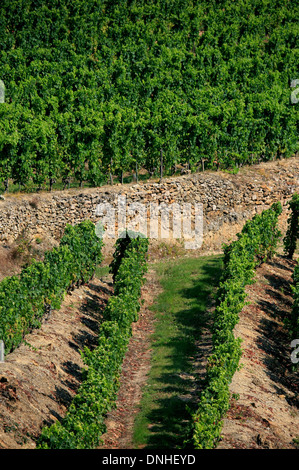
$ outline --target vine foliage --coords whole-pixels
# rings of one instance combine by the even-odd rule
[[[41,263],[33,259],[30,265],[24,268],[19,275],[5,278],[0,284],[0,338],[4,341],[7,354],[16,348],[23,340],[25,335],[35,328],[40,327],[42,320],[50,315],[52,309],[59,309],[62,301],[67,292],[82,283],[86,283],[94,274],[97,265],[101,263],[103,241],[96,236],[94,224],[87,220],[75,226],[67,225],[59,246],[45,253],[44,259]]]
[[[83,381],[64,418],[48,427],[44,427],[38,442],[38,448],[47,449],[88,449],[96,447],[106,429],[105,420],[107,414],[115,405],[122,362],[132,333],[132,322],[137,321],[140,308],[140,298],[141,288],[147,268],[148,238],[133,237],[125,237],[126,248],[124,250],[123,238],[117,241],[115,249],[114,264],[118,268],[115,272],[114,293],[109,299],[103,315],[104,320],[100,327],[97,347],[92,350],[85,347],[82,354],[85,365]]]
[[[284,251],[288,258],[292,259],[296,249],[297,241],[299,237],[299,193],[294,193],[291,200],[288,203],[291,212],[288,219],[288,226],[286,234],[284,238]]]
[[[275,203],[267,210],[262,212],[246,223],[236,241],[224,246],[224,265],[223,274],[216,295],[216,307],[214,313],[212,332],[213,349],[208,361],[205,380],[199,399],[198,409],[192,415],[190,437],[192,444],[196,449],[213,448],[221,435],[223,417],[228,410],[230,398],[229,385],[235,372],[238,368],[242,352],[240,339],[234,337],[233,329],[239,320],[239,314],[245,304],[246,298],[245,286],[253,282],[255,268],[273,256],[279,239],[281,235],[277,227],[278,217],[282,210],[281,203]]]

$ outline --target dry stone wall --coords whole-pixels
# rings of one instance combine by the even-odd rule
[[[168,203],[198,202],[203,204],[204,226],[204,244],[209,245],[208,241],[223,230],[227,231],[227,236],[234,234],[245,221],[256,213],[268,207],[274,202],[280,200],[284,205],[294,192],[299,190],[299,156],[287,160],[265,163],[242,169],[236,175],[225,172],[206,172],[165,179],[161,182],[157,181],[128,185],[120,185],[64,191],[58,191],[50,193],[8,195],[5,199],[0,201],[0,240],[4,243],[10,244],[24,231],[31,234],[45,233],[57,240],[63,233],[66,223],[75,224],[87,218],[95,222],[101,219],[96,214],[96,209],[99,203],[108,202],[117,208],[118,195],[126,196],[126,201],[128,205],[134,202],[141,202],[147,205],[151,202]]]

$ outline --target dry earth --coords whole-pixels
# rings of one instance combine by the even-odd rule
[[[112,285],[95,278],[87,285],[82,286],[66,296],[60,311],[53,311],[49,319],[43,322],[41,328],[33,331],[26,336],[26,343],[21,344],[16,350],[6,356],[4,363],[0,363],[0,449],[28,449],[36,447],[35,438],[39,436],[41,427],[63,417],[69,405],[81,382],[82,370],[84,366],[80,352],[84,346],[91,348],[97,344],[97,332],[102,317],[101,313],[112,290]]]
[[[235,335],[242,339],[242,356],[241,360],[242,368],[234,374],[230,389],[231,393],[237,395],[240,399],[232,399],[231,407],[225,419],[222,434],[222,441],[218,444],[218,449],[257,449],[282,449],[297,448],[293,439],[297,439],[297,445],[299,448],[299,373],[292,370],[290,339],[283,322],[290,312],[292,307],[292,299],[290,286],[292,282],[291,278],[295,263],[281,256],[277,255],[272,261],[259,267],[256,274],[256,283],[247,287],[247,301],[251,303],[245,306],[240,315],[240,321],[235,329]]]

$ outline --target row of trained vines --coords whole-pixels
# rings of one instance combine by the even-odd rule
[[[52,309],[59,309],[66,293],[74,287],[87,282],[93,277],[96,267],[101,261],[102,240],[96,236],[94,225],[91,221],[85,221],[75,226],[67,225],[59,246],[45,253],[43,261],[32,260],[29,266],[23,268],[20,274],[4,278],[0,284],[0,339],[4,342],[6,353],[11,353],[23,340],[25,335],[33,329],[40,327],[42,320],[49,317]]]
[[[197,409],[192,415],[192,422],[190,439],[194,448],[199,449],[205,448],[209,449],[214,448],[220,438],[222,426],[222,420],[229,408],[230,398],[229,386],[234,374],[238,368],[242,352],[240,338],[235,338],[233,330],[239,319],[239,314],[245,304],[246,298],[245,287],[253,282],[255,270],[260,264],[270,259],[275,253],[281,234],[277,227],[278,217],[282,210],[280,202],[274,204],[268,209],[257,215],[251,220],[246,222],[236,241],[224,246],[224,268],[221,280],[216,296],[216,306],[214,311],[212,332],[213,350],[208,359],[205,381],[200,395]]]
[[[296,249],[299,236],[299,193],[294,193],[291,199],[288,204],[290,210],[290,214],[288,218],[288,227],[283,241],[284,243],[284,251],[288,258],[292,259]]]
[[[299,238],[299,194],[294,192],[292,199],[288,202],[290,213],[288,220],[288,226],[286,234],[284,238],[284,249],[285,253],[289,259],[293,259],[294,254],[297,247],[298,242]],[[286,325],[289,330],[291,338],[295,340],[299,340],[299,264],[298,262],[294,269],[293,276],[293,285],[292,287],[294,300],[293,301],[292,313],[290,319],[286,319]]]
[[[126,234],[127,236],[118,240],[116,244],[114,256],[111,266],[114,282],[114,293],[109,299],[103,315],[103,322],[101,323],[97,347],[91,351],[85,346],[82,356],[86,366],[83,372],[83,381],[64,418],[48,427],[43,428],[38,444],[38,448],[47,449],[88,449],[97,447],[106,428],[105,423],[107,412],[115,406],[121,368],[123,360],[132,332],[132,322],[137,321],[140,307],[140,300],[141,288],[147,267],[148,238]]]
[[[259,161],[291,156],[298,151],[298,108],[291,100],[291,81],[298,78],[298,3],[285,0],[244,0],[237,2],[230,0],[139,0],[53,0],[49,3],[42,0],[2,0],[0,7],[0,78],[5,84],[5,103],[0,104],[0,181],[6,190],[10,181],[27,188],[51,188],[57,182],[99,185],[106,182],[109,174],[117,176],[144,168],[152,174],[159,170],[162,156],[163,174],[170,174],[178,163],[188,164],[191,169],[237,167]]]

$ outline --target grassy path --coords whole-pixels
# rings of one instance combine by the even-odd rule
[[[209,317],[208,308],[211,303],[212,294],[219,280],[222,256],[210,256],[197,258],[188,258],[157,263],[156,269],[163,291],[156,300],[152,308],[156,315],[155,332],[152,338],[152,364],[147,383],[144,389],[139,412],[135,422],[133,447],[150,449],[159,448],[181,448],[188,428],[189,415],[186,406],[194,385],[194,358],[196,354],[196,343],[200,338],[202,329],[206,327]]]

